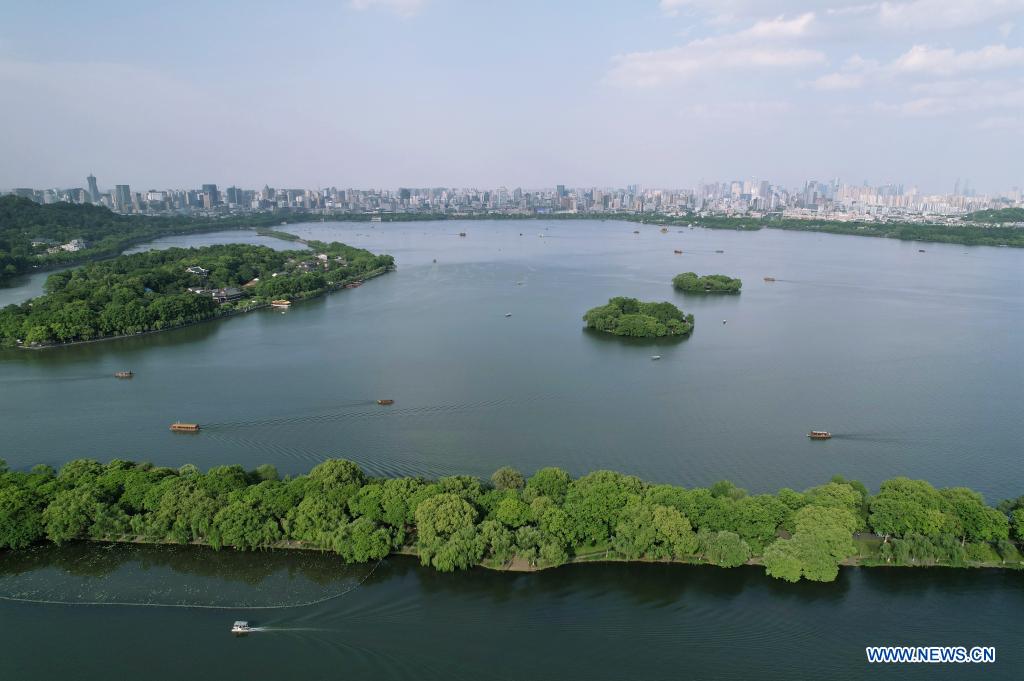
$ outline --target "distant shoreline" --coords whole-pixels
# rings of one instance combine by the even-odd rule
[[[890,223],[822,221],[790,219],[770,219],[717,216],[679,216],[636,214],[568,213],[515,215],[493,214],[433,214],[396,213],[379,215],[381,223],[414,222],[547,220],[581,220],[614,221],[663,227],[686,227],[740,231],[759,231],[763,229],[772,229],[883,238],[922,243],[945,243],[969,246],[978,246],[1024,248],[1024,228],[1013,227],[968,225],[954,227],[930,223]],[[337,214],[319,216],[335,222],[369,223],[373,214]],[[309,221],[314,223],[317,216],[308,215]]]

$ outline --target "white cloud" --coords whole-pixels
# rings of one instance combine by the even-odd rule
[[[749,28],[735,34],[736,40],[795,38],[806,35],[814,21],[815,16],[813,12],[808,12],[787,21],[782,15],[773,19],[759,21]]]
[[[418,13],[425,4],[425,0],[350,0],[349,4],[352,9],[359,10],[364,10],[376,8],[383,9],[404,18],[412,17]]]
[[[746,19],[770,16],[782,13],[797,13],[826,10],[830,8],[839,9],[850,5],[852,0],[774,0],[770,3],[763,0],[659,0],[659,5],[663,12],[670,16],[676,16],[685,11],[699,12],[716,17],[742,18]]]
[[[922,45],[916,45],[899,57],[891,64],[890,69],[896,73],[916,74],[923,73],[946,76],[972,72],[980,72],[1020,66],[1024,66],[1024,48],[1009,48],[1004,44],[986,46],[978,50],[958,52],[952,48],[937,49]]]
[[[856,55],[847,60],[840,71],[822,75],[811,83],[816,89],[827,90],[854,89],[872,83],[878,83],[908,76],[946,78],[966,74],[975,74],[1024,66],[1024,48],[1012,48],[998,43],[975,50],[956,51],[950,48],[939,49],[917,44],[887,64],[881,65],[873,60],[864,59]],[[913,87],[921,87],[920,83]]]
[[[909,2],[881,2],[878,18],[882,26],[895,29],[910,30],[956,29],[989,21],[993,19],[1008,16],[1024,11],[1024,0],[913,0]]]
[[[793,111],[793,106],[790,102],[779,100],[737,100],[733,101],[710,103],[703,102],[693,103],[684,107],[683,112],[686,117],[718,121],[724,118],[735,119],[742,119],[749,122],[769,116],[787,114]]]
[[[1008,117],[999,111],[1005,110],[1019,116],[1018,112],[1024,108],[1024,81],[1017,80],[993,79],[985,81],[970,80],[941,82],[917,86],[912,90],[916,96],[901,103],[876,103],[876,110],[894,113],[907,117],[931,117],[963,113],[979,115],[989,111],[988,119],[993,120]]]
[[[864,84],[865,78],[863,74],[857,73],[836,72],[820,76],[812,82],[812,86],[820,90],[843,90],[861,88]]]
[[[825,55],[820,51],[786,45],[790,41],[806,36],[814,22],[814,13],[806,13],[792,19],[781,16],[757,22],[744,30],[692,41],[684,45],[666,49],[628,53],[614,58],[614,63],[607,80],[617,85],[651,87],[726,70],[789,68],[825,63]]]
[[[709,48],[699,45],[690,44],[686,46],[654,51],[629,53],[615,58],[615,64],[608,76],[609,81],[619,85],[646,87],[658,86],[674,80],[684,80],[698,75],[728,69],[801,67],[825,62],[825,56],[816,50],[763,47],[739,48]]]
[[[1019,132],[1024,130],[1024,116],[1018,115],[1009,115],[1005,116],[992,116],[984,118],[978,123],[976,127],[982,130],[989,130],[1013,132]]]

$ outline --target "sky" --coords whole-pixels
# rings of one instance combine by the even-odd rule
[[[28,3],[5,0],[0,6],[0,188],[82,186],[91,171],[104,189],[126,182],[134,189],[194,187],[204,183],[250,187],[497,187],[603,186],[688,187],[704,181],[758,178],[793,187],[810,179],[914,185],[931,192],[949,192],[959,177],[982,193],[1024,187],[1024,0],[623,0],[482,0],[189,1],[158,3],[142,0]]]

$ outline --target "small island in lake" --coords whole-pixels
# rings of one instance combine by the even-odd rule
[[[692,332],[694,324],[693,314],[688,315],[669,302],[644,302],[628,297],[616,297],[609,300],[608,304],[592,308],[582,317],[589,328],[621,336],[648,338],[672,336],[685,336]]]
[[[719,292],[724,293],[738,293],[743,285],[739,278],[731,278],[725,275],[719,274],[700,276],[693,272],[687,272],[680,274],[673,278],[673,286],[678,290],[699,293]]]

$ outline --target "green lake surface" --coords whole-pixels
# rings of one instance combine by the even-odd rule
[[[980,490],[990,502],[1024,493],[1024,361],[1024,251],[770,230],[743,232],[660,228],[615,221],[528,221],[401,223],[310,223],[280,227],[308,239],[335,240],[396,256],[398,270],[364,285],[278,311],[266,310],[156,335],[38,352],[0,351],[0,456],[16,469],[78,457],[146,459],[162,466],[274,463],[282,473],[302,473],[326,457],[350,457],[372,475],[486,475],[506,464],[527,472],[554,464],[577,474],[606,467],[661,482],[703,486],[725,477],[754,492],[819,484],[838,472],[875,488],[885,478],[904,475]],[[662,565],[581,565],[535,574],[466,573],[438,575],[402,558],[387,559],[361,584],[371,566],[348,566],[318,554],[204,552],[199,550],[80,547],[0,556],[0,594],[58,603],[0,602],[0,621],[19,633],[0,658],[0,678],[110,678],[143,666],[149,679],[179,678],[188,671],[255,678],[865,678],[881,675],[1016,678],[1024,667],[1018,631],[1024,573],[993,571],[845,569],[836,583],[787,585],[763,576],[761,568],[730,570]],[[581,314],[616,294],[672,302],[696,318],[692,338],[634,342],[584,330]],[[864,661],[865,644],[997,645],[996,666],[873,668]],[[673,291],[670,278],[683,271],[741,277],[740,295],[692,295]],[[234,231],[160,239],[154,248],[243,241],[287,249],[296,245]],[[36,275],[2,293],[5,304],[39,294],[43,279]],[[235,618],[272,628],[237,641],[225,632]],[[110,605],[114,602],[223,605],[226,610]],[[203,424],[197,436],[170,433],[175,419]],[[832,441],[808,441],[810,429],[830,429]],[[130,382],[111,377],[120,368],[137,372]],[[244,611],[254,603],[292,608]],[[60,660],[49,654],[59,636]]]

